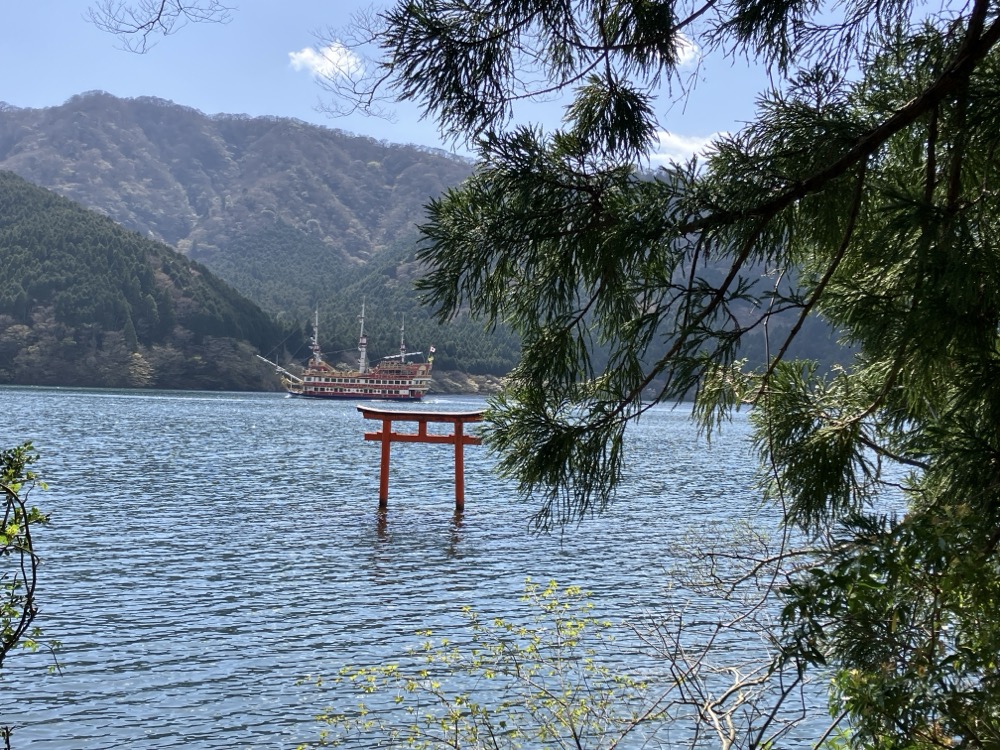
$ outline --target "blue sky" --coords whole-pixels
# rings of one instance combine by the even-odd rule
[[[19,107],[46,107],[60,104],[72,96],[96,89],[122,97],[155,96],[211,114],[222,113],[290,117],[394,143],[410,143],[432,147],[446,147],[430,121],[421,121],[415,111],[398,110],[395,124],[369,117],[332,118],[316,109],[324,96],[308,63],[321,59],[318,43],[328,30],[346,26],[354,10],[372,5],[356,0],[233,0],[233,18],[228,24],[194,24],[165,39],[143,56],[121,50],[118,40],[96,29],[86,18],[89,0],[56,0],[25,2],[10,0],[0,5],[0,101]],[[658,113],[665,128],[660,152],[682,157],[717,132],[734,131],[752,116],[754,102],[764,79],[744,64],[722,59],[700,59],[699,77],[704,79],[683,102],[661,101]],[[533,108],[528,119],[547,128],[557,127],[562,113],[557,104]]]

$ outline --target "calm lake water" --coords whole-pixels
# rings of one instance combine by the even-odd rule
[[[42,456],[38,468],[51,488],[32,497],[53,519],[35,538],[42,557],[39,626],[62,643],[59,674],[49,674],[50,659],[42,654],[10,657],[2,684],[8,697],[17,695],[17,709],[0,720],[15,725],[14,747],[36,750],[118,748],[286,748],[316,738],[319,728],[312,718],[326,703],[314,688],[296,684],[305,674],[333,674],[340,666],[391,660],[426,626],[441,635],[462,629],[461,605],[470,605],[487,616],[519,617],[525,579],[577,584],[594,592],[599,611],[619,619],[655,611],[670,587],[668,549],[687,532],[721,526],[757,507],[745,422],[737,420],[706,448],[683,408],[655,407],[631,432],[629,479],[611,511],[554,536],[535,536],[528,527],[533,509],[492,474],[494,459],[481,447],[466,448],[466,510],[455,517],[450,446],[394,445],[388,514],[377,514],[379,448],[362,434],[376,426],[360,417],[354,404],[296,400],[283,395],[0,388],[0,443],[7,448],[30,438]],[[424,403],[428,408],[463,410],[483,407],[478,398],[442,397]]]

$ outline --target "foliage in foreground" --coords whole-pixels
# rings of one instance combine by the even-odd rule
[[[403,653],[397,662],[345,667],[332,680],[313,679],[336,702],[317,718],[325,725],[316,746],[403,747],[431,749],[610,748],[685,744],[729,747],[766,700],[773,708],[774,725],[757,736],[762,743],[776,741],[796,723],[788,717],[801,712],[800,683],[790,685],[784,694],[761,692],[761,673],[734,674],[734,659],[717,671],[691,643],[680,610],[641,632],[595,615],[589,594],[573,586],[560,588],[554,581],[543,587],[528,580],[522,601],[533,615],[524,624],[500,617],[486,621],[468,607],[463,609],[466,628],[454,639],[435,639],[429,630],[417,634],[423,641]],[[739,651],[747,645],[745,638],[759,636],[749,624],[736,638],[735,628],[727,632],[729,644]],[[710,586],[696,586],[704,600]]]
[[[34,594],[36,588],[38,559],[32,543],[32,528],[47,523],[49,519],[36,507],[28,504],[28,497],[34,486],[41,486],[36,473],[30,467],[38,458],[30,442],[20,446],[0,452],[0,490],[4,495],[5,505],[2,530],[0,528],[0,557],[6,562],[0,578],[3,586],[3,600],[0,606],[0,669],[9,652],[20,643],[25,635],[32,631],[31,626],[37,610]]]
[[[543,524],[598,510],[613,499],[625,458],[624,430],[649,404],[697,392],[696,412],[710,434],[737,407],[751,405],[765,494],[782,512],[790,543],[759,563],[772,582],[766,601],[781,612],[768,679],[786,685],[802,674],[833,674],[830,696],[836,726],[817,737],[888,750],[997,746],[1000,740],[1000,630],[995,623],[1000,591],[1000,241],[1000,15],[988,0],[936,11],[893,0],[816,7],[784,2],[653,4],[612,0],[499,2],[483,8],[409,0],[399,2],[371,27],[382,67],[353,83],[371,93],[389,81],[396,93],[421,104],[449,135],[478,144],[480,165],[467,183],[431,204],[421,257],[431,269],[421,286],[444,318],[464,309],[512,327],[523,339],[521,360],[494,407],[488,439],[526,495],[541,496]],[[736,134],[719,138],[706,162],[669,167],[650,180],[637,169],[659,125],[654,104],[664,81],[681,81],[682,47],[693,40],[707,48],[745,54],[767,65],[773,86],[761,95],[758,118]],[[850,368],[828,375],[786,356],[805,319],[818,312],[838,328],[858,354]],[[518,98],[554,89],[572,96],[562,127],[552,132],[508,125]],[[756,371],[742,367],[739,346],[758,330],[766,333],[767,363]],[[781,310],[796,310],[801,323],[779,333],[770,325]],[[762,267],[771,275],[755,283],[747,269]],[[606,367],[592,356],[598,348],[611,350]],[[756,747],[753,731],[739,741]],[[902,513],[887,512],[900,497]]]
[[[329,726],[321,738],[321,745],[365,744],[430,748],[498,748],[591,746],[592,737],[626,736],[659,708],[644,703],[647,686],[641,681],[614,672],[600,661],[612,639],[612,623],[593,616],[585,594],[575,587],[560,591],[554,583],[544,588],[528,582],[525,598],[537,611],[532,623],[524,626],[500,617],[486,623],[467,606],[463,611],[470,639],[467,643],[433,639],[430,630],[416,634],[426,640],[404,654],[404,662],[342,669],[331,687],[344,687],[357,694],[358,702],[351,710],[329,710],[318,718]]]
[[[767,602],[781,611],[768,678],[784,684],[803,674],[833,674],[830,698],[836,725],[842,743],[881,750],[996,747],[1000,742],[1000,434],[1000,86],[1000,14],[988,0],[935,10],[892,0],[809,6],[777,0],[664,4],[609,0],[498,2],[487,7],[402,0],[371,26],[381,65],[351,83],[370,94],[384,86],[421,105],[452,137],[477,143],[481,163],[469,182],[432,203],[426,227],[424,291],[444,318],[469,308],[489,322],[506,322],[523,338],[522,356],[495,408],[488,439],[525,494],[543,498],[542,522],[552,523],[605,507],[622,476],[626,427],[649,404],[697,392],[696,411],[709,433],[739,406],[752,406],[765,495],[781,510],[790,543],[759,564],[771,574]],[[637,170],[659,126],[655,105],[664,83],[682,81],[682,50],[692,43],[760,60],[772,75],[753,123],[716,141],[706,162],[669,167],[649,180]],[[781,309],[825,316],[858,352],[852,367],[827,375],[785,356],[802,325],[778,333],[769,326]],[[518,99],[556,90],[572,97],[561,129],[509,126]],[[768,334],[766,366],[752,371],[738,362],[740,344],[761,329]],[[763,282],[751,283],[750,267],[770,269]],[[598,347],[611,348],[607,367],[592,357]]]
[[[0,452],[0,490],[4,497],[4,509],[3,524],[0,528],[0,617],[0,671],[8,654],[19,645],[33,650],[38,648],[40,631],[32,625],[38,610],[35,594],[39,559],[34,549],[32,533],[33,529],[48,522],[48,518],[38,508],[28,503],[28,497],[35,486],[44,487],[30,466],[39,459],[30,442],[20,446]],[[5,747],[9,747],[11,727],[3,726],[0,731]]]

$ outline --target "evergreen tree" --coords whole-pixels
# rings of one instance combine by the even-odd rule
[[[371,30],[383,54],[348,90],[368,96],[384,88],[419,104],[452,138],[477,145],[480,163],[471,180],[432,203],[421,259],[431,268],[421,287],[444,320],[464,309],[517,330],[523,342],[520,362],[493,411],[489,440],[524,493],[544,496],[543,523],[598,509],[611,500],[622,473],[624,427],[651,403],[696,394],[696,412],[710,431],[736,406],[750,405],[769,492],[810,553],[779,570],[788,584],[772,591],[782,609],[774,676],[832,667],[836,730],[855,745],[882,748],[995,747],[1000,743],[1000,562],[1000,291],[998,176],[1000,69],[998,8],[985,0],[934,12],[914,3],[883,0],[825,5],[763,0],[685,5],[631,0],[452,2],[445,0],[401,0]],[[720,138],[707,162],[665,169],[650,177],[639,170],[657,127],[656,97],[677,80],[680,50],[691,43],[764,62],[775,83],[761,95],[758,118],[736,135]],[[791,342],[811,314],[821,314],[838,327],[858,354],[851,368],[825,376],[786,355]],[[572,96],[562,128],[551,132],[508,124],[518,99],[557,91]],[[778,310],[797,309],[800,321],[768,345],[768,361],[757,370],[742,366],[740,345]],[[879,502],[901,489],[908,506],[901,519],[878,513]]]

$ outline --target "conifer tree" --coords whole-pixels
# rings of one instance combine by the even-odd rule
[[[493,411],[489,440],[525,494],[543,496],[542,522],[553,522],[604,507],[622,476],[625,426],[652,403],[694,395],[697,413],[711,431],[737,406],[750,406],[769,496],[784,507],[786,524],[809,546],[808,566],[787,563],[783,585],[771,591],[782,611],[774,672],[833,669],[831,698],[842,735],[857,746],[886,748],[995,747],[1000,743],[1000,563],[1000,266],[998,176],[1000,69],[998,6],[985,0],[935,10],[896,0],[818,4],[765,0],[681,4],[640,0],[501,0],[482,4],[445,0],[401,0],[369,27],[382,54],[348,90],[360,103],[383,91],[420,104],[448,136],[477,147],[480,164],[471,180],[431,204],[421,257],[430,269],[421,286],[444,320],[468,307],[490,324],[511,324],[524,340],[521,360]],[[708,160],[646,174],[640,167],[658,126],[657,104],[677,77],[680,49],[691,44],[764,63],[775,83],[761,94],[758,118],[739,133],[719,139]],[[827,374],[786,354],[810,315],[821,315],[839,329],[856,354],[849,366]],[[510,124],[518,100],[555,92],[571,97],[562,126],[551,131]],[[755,371],[742,366],[742,344],[778,311],[796,310],[798,323],[769,341],[767,364]],[[878,512],[887,494],[903,491],[907,510],[900,518]],[[599,347],[611,352],[604,364],[593,356]]]

